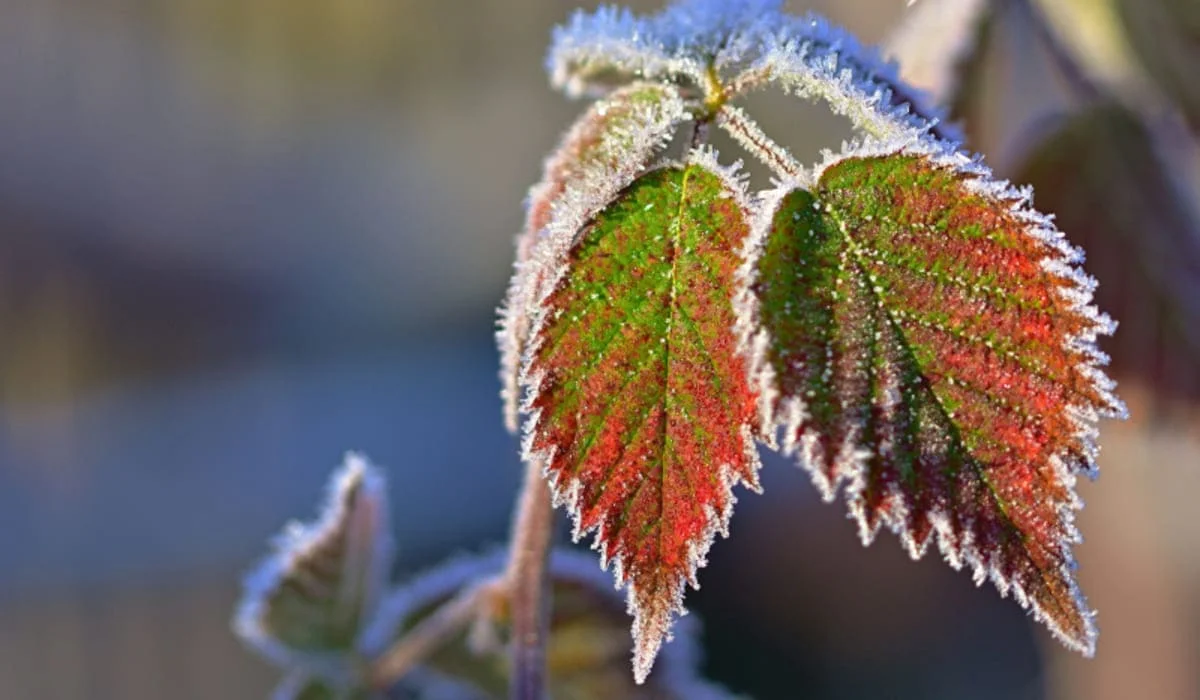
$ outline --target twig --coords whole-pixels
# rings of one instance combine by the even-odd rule
[[[478,615],[481,605],[504,590],[507,581],[500,578],[493,578],[478,583],[462,591],[412,628],[372,665],[369,671],[369,682],[372,688],[383,690],[391,687],[426,658],[474,620]]]
[[[512,628],[510,666],[510,700],[542,700],[545,696],[545,663],[549,610],[551,604],[546,569],[553,522],[553,511],[549,487],[543,475],[541,461],[532,458],[528,462],[511,538],[510,558],[505,579],[511,602]]]
[[[809,183],[811,176],[802,165],[797,162],[784,147],[776,143],[769,137],[738,107],[727,104],[722,106],[716,117],[716,122],[748,151],[767,164],[778,175],[783,179]]]

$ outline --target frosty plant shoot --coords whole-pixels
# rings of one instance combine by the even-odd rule
[[[775,1],[684,0],[649,18],[613,8],[578,14],[555,32],[547,63],[553,84],[571,95],[594,99],[545,163],[543,179],[532,189],[499,331],[505,417],[510,430],[522,428],[528,469],[507,564],[428,595],[397,587],[404,613],[386,604],[387,511],[373,471],[352,460],[321,523],[282,540],[278,554],[251,578],[238,624],[243,634],[314,690],[293,697],[363,697],[431,672],[452,677],[479,696],[541,697],[570,674],[553,662],[562,635],[562,555],[548,556],[551,499],[572,513],[577,538],[588,534],[625,591],[632,624],[633,680],[625,696],[720,697],[722,691],[695,680],[687,661],[661,661],[672,668],[649,675],[716,533],[728,534],[737,485],[758,491],[759,444],[795,456],[828,502],[843,494],[865,545],[885,526],[915,559],[935,544],[949,564],[1009,594],[1066,645],[1090,656],[1097,640],[1092,613],[1074,581],[1076,475],[1095,473],[1097,419],[1125,415],[1094,340],[1116,326],[1090,303],[1095,282],[1079,269],[1083,257],[1031,203],[1031,192],[996,180],[979,158],[962,151],[938,111],[872,51],[818,17],[789,17]],[[860,137],[810,168],[764,132],[737,103],[750,92],[772,88],[824,104],[853,123]],[[712,130],[720,129],[774,172],[774,187],[752,193],[739,165],[706,144]],[[585,613],[584,630],[612,627],[600,608]],[[612,660],[598,653],[592,670],[600,675]],[[457,648],[458,666],[444,661]]]

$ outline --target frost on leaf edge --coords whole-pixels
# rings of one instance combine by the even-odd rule
[[[348,659],[328,653],[298,651],[279,640],[263,625],[266,597],[277,588],[298,559],[310,551],[347,516],[345,494],[356,488],[361,489],[359,499],[373,499],[376,510],[376,533],[364,585],[368,587],[364,594],[358,640],[354,651],[361,651],[362,632],[369,626],[378,608],[393,562],[395,547],[391,532],[386,480],[382,472],[361,453],[348,452],[327,483],[325,499],[316,519],[310,522],[290,521],[272,541],[272,552],[244,576],[242,596],[232,621],[233,630],[240,639],[278,666],[307,668],[330,680],[344,681],[351,671]]]
[[[1127,419],[1127,408],[1115,394],[1116,383],[1102,371],[1109,358],[1096,345],[1097,336],[1113,334],[1117,324],[1091,303],[1096,282],[1080,268],[1084,252],[1070,243],[1049,217],[1033,208],[1032,189],[996,179],[979,156],[970,156],[951,144],[929,137],[914,139],[907,135],[889,141],[873,139],[843,145],[841,154],[826,150],[822,162],[815,166],[810,180],[782,182],[760,195],[759,207],[752,225],[750,245],[761,252],[773,225],[774,214],[785,196],[819,181],[826,170],[848,159],[909,155],[927,159],[933,166],[948,169],[962,176],[962,185],[968,191],[1007,207],[1014,217],[1025,224],[1022,230],[1040,244],[1046,252],[1040,263],[1047,272],[1071,284],[1058,290],[1072,311],[1091,322],[1081,335],[1064,338],[1064,349],[1079,355],[1079,370],[1106,405],[1099,409],[1071,403],[1066,408],[1088,460],[1084,473],[1095,479],[1099,419]],[[1066,634],[1017,583],[1004,577],[993,558],[978,551],[967,537],[956,548],[947,513],[937,509],[928,516],[945,561],[957,571],[969,565],[976,586],[990,579],[1002,597],[1012,596],[1067,647],[1092,657],[1098,633],[1092,612],[1073,575],[1077,565],[1071,546],[1082,540],[1074,523],[1074,512],[1083,506],[1075,490],[1076,477],[1059,454],[1050,456],[1050,463],[1071,497],[1057,509],[1066,535],[1058,543],[1063,564],[1060,573],[1085,623],[1085,637],[1080,640]],[[771,336],[757,319],[757,307],[750,307],[755,314],[754,379],[772,398],[763,417],[771,432],[784,431],[781,453],[797,456],[826,503],[834,501],[844,482],[847,502],[854,492],[862,490],[868,452],[854,447],[852,435],[838,459],[851,465],[831,484],[815,466],[818,462],[816,432],[811,427],[797,440],[798,429],[808,409],[802,396],[780,397],[777,381],[767,355]],[[888,526],[914,561],[923,557],[933,537],[918,545],[904,528],[904,515],[883,518],[874,529],[868,527],[864,510],[849,505],[863,544],[870,545],[882,524]],[[755,283],[757,259],[747,270],[747,289]]]
[[[733,508],[737,500],[733,487],[740,482],[754,492],[762,492],[757,478],[748,484],[728,465],[721,465],[717,472],[719,480],[730,495],[726,508],[720,513],[710,512],[710,520],[701,537],[690,544],[686,585],[680,586],[667,609],[667,618],[658,625],[651,625],[637,604],[636,587],[632,581],[627,582],[627,610],[634,619],[634,676],[637,683],[643,683],[653,667],[656,656],[663,644],[673,639],[672,628],[679,618],[688,613],[682,601],[687,585],[699,590],[698,570],[707,564],[706,556],[717,534],[728,537]],[[548,299],[567,272],[563,266],[552,285],[547,284],[540,290],[528,346],[523,357],[521,383],[526,389],[521,409],[527,416],[523,427],[522,455],[524,460],[540,460],[545,466],[550,464],[554,448],[538,451],[533,446],[541,413],[535,406],[545,374],[530,367],[541,342],[542,330],[552,318],[553,310],[548,307]],[[575,477],[565,483],[546,467],[542,473],[550,485],[554,507],[565,507],[572,520],[572,538],[576,543],[589,533],[593,534],[591,549],[600,552],[600,567],[606,571],[612,565],[616,586],[620,588],[624,579],[623,556],[620,552],[610,559],[604,555],[602,544],[606,537],[601,524],[584,531],[580,525],[582,514],[579,500],[582,496],[582,483]],[[644,175],[666,168],[698,166],[714,174],[739,205],[746,216],[746,224],[750,226],[754,204],[749,194],[741,160],[727,166],[719,162],[716,150],[707,145],[691,150],[683,162],[667,161],[645,171]],[[740,340],[749,340],[752,317],[747,307],[739,304],[735,295],[733,307],[736,318],[732,331],[739,340],[736,352],[741,353],[749,373],[751,358],[746,355],[749,347]],[[742,437],[744,454],[752,474],[757,475],[761,467],[757,446],[760,426],[744,426]],[[561,252],[564,259],[571,249],[568,244]],[[753,391],[756,386],[752,381],[749,386]]]
[[[673,81],[686,80],[698,85],[705,83],[708,63],[719,69],[740,64],[757,49],[762,37],[783,23],[782,0],[676,0],[656,14],[640,16],[623,7],[603,6],[592,12],[576,11],[566,23],[555,28],[545,64],[553,85],[573,97],[604,95],[610,87],[590,79],[588,68],[606,69],[618,75]]]
[[[532,221],[527,217],[526,227],[517,237],[517,258],[504,302],[500,308],[496,338],[501,356],[500,380],[505,426],[514,434],[519,428],[521,363],[531,331],[533,307],[546,285],[555,285],[564,272],[565,256],[577,232],[647,168],[653,159],[670,141],[674,131],[688,116],[682,97],[674,86],[655,83],[635,82],[596,103],[581,115],[561,139],[557,148],[544,162],[542,179],[530,189],[526,207],[537,205],[537,199],[546,195],[555,172],[568,166],[565,153],[587,136],[594,111],[605,109],[605,99],[616,99],[616,93],[653,87],[662,88],[664,98],[660,103],[633,108],[627,121],[642,124],[640,129],[609,129],[604,134],[610,159],[566,183],[563,192],[550,203],[551,213],[549,223],[541,230],[529,230]],[[630,145],[623,149],[613,149],[610,141],[628,139]]]
[[[782,29],[764,37],[765,44],[760,56],[744,72],[739,81],[778,83],[785,91],[806,99],[821,98],[836,113],[847,118],[871,138],[885,140],[932,138],[956,145],[963,140],[962,132],[948,121],[945,111],[923,90],[908,84],[900,77],[898,63],[884,57],[877,47],[862,45],[854,35],[817,14],[809,13],[801,17],[787,16]]]

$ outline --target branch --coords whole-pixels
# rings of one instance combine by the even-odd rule
[[[788,151],[765,134],[755,122],[738,107],[726,103],[717,114],[716,120],[718,124],[749,152],[765,163],[778,175],[784,179],[804,183],[806,187],[811,185],[811,174],[791,156]]]
[[[511,601],[512,626],[510,671],[510,699],[515,700],[542,700],[545,696],[545,652],[551,594],[547,582],[546,567],[553,522],[553,511],[549,487],[543,474],[543,466],[540,460],[530,459],[528,463],[511,539],[510,560],[504,577]]]
[[[376,660],[369,670],[369,684],[373,689],[384,690],[390,688],[421,662],[477,618],[481,606],[505,592],[506,581],[498,576],[480,582],[464,590],[441,606],[396,641],[390,649]]]

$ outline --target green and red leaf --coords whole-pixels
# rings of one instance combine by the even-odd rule
[[[572,234],[647,167],[670,138],[685,115],[682,99],[674,86],[667,84],[635,83],[619,89],[593,104],[576,122],[544,164],[542,180],[530,190],[523,229],[517,238],[516,271],[508,290],[497,335],[502,355],[501,377],[507,427],[512,431],[517,429],[518,381],[520,360],[524,352],[530,325],[530,309],[541,283],[543,263],[534,251],[555,230]]]
[[[1090,654],[1096,636],[1091,614],[1073,579],[1075,473],[1094,470],[1096,418],[1121,415],[1124,410],[1098,366],[1107,360],[1093,345],[1096,335],[1111,332],[1113,323],[1090,306],[1091,281],[1074,267],[1079,256],[1045,218],[1028,207],[1026,194],[990,180],[985,169],[963,156],[908,145],[836,158],[817,175],[816,192],[784,187],[768,198],[755,229],[762,247],[752,285],[767,340],[764,373],[787,449],[797,449],[828,501],[842,483],[865,544],[885,524],[898,533],[913,558],[920,557],[934,536],[951,565],[972,567],[977,584],[990,577],[1003,594],[1009,592],[1071,646]]]
[[[661,168],[641,176],[581,230],[570,249],[561,276],[540,305],[524,375],[531,418],[528,458],[544,459],[558,500],[570,504],[578,535],[595,530],[603,561],[617,562],[617,579],[630,585],[629,604],[635,615],[635,676],[644,678],[682,602],[685,581],[692,583],[716,532],[725,532],[734,499],[731,489],[737,481],[757,490],[756,393],[748,381],[746,357],[735,328],[740,319],[733,302],[750,230],[740,181],[719,167],[711,153],[696,153],[686,165]]]

